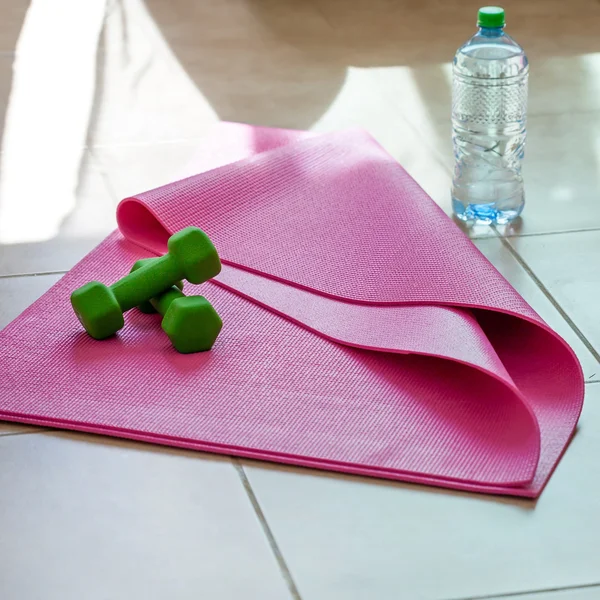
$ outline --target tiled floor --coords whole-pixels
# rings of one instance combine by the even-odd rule
[[[580,429],[543,496],[536,502],[491,498],[210,456],[0,423],[0,599],[9,600],[248,598],[311,600],[515,598],[521,600],[591,600],[600,598],[600,485],[597,466],[600,447],[600,328],[598,318],[600,227],[600,3],[592,0],[507,0],[509,29],[528,51],[532,62],[529,133],[526,167],[528,204],[522,222],[501,231],[483,228],[470,232],[479,248],[532,305],[573,346],[583,365],[588,393]],[[219,119],[322,131],[351,126],[367,127],[446,211],[452,159],[449,141],[449,64],[456,46],[470,35],[478,1],[386,0],[63,0],[0,0],[0,329],[13,319],[113,228],[115,203],[126,195],[185,175],[202,132]]]
[[[524,590],[557,588],[598,582],[598,563],[595,545],[600,532],[598,482],[590,473],[589,457],[600,453],[600,434],[595,425],[600,420],[600,386],[592,383],[580,430],[540,499],[535,503],[436,491],[416,486],[379,482],[353,477],[324,475],[313,471],[266,466],[260,463],[243,461],[249,480],[304,599],[360,600],[367,598],[395,600],[402,589],[408,598],[467,598],[508,594]]]

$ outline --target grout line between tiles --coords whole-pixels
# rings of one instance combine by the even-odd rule
[[[536,284],[545,295],[555,308],[566,321],[588,350],[599,363],[600,361],[600,355],[583,333],[556,300],[550,292],[536,275],[527,263],[513,247],[506,238],[500,237],[501,242],[527,273],[532,278]]]
[[[513,592],[502,594],[497,594],[478,596],[472,596],[460,598],[454,600],[492,600],[525,596],[540,594],[544,594],[564,591],[600,588],[600,583],[593,583],[591,584],[584,584],[572,586],[568,586],[548,588],[525,591],[517,592]]]
[[[48,431],[59,431],[55,429],[39,428],[35,429],[21,431],[5,433],[0,433],[0,441],[4,438],[18,436],[44,433]]]
[[[537,237],[555,235],[559,235],[600,231],[600,228],[596,227],[590,228],[585,228],[555,231],[536,232],[519,234],[520,233],[515,233],[504,235],[499,232],[500,237],[507,239],[518,238],[533,237]]]
[[[293,600],[302,600],[300,594],[289,569],[281,552],[256,496],[247,477],[242,464],[239,459],[233,457],[233,463],[238,475],[252,505],[277,562],[283,577]]]
[[[26,273],[12,274],[0,275],[0,279],[18,278],[29,277],[33,277],[51,275],[62,275],[67,273],[67,270],[61,270],[57,271],[48,271],[32,273]]]

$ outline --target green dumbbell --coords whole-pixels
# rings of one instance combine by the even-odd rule
[[[147,300],[136,307],[144,314],[153,314],[157,312],[153,306],[151,301]],[[150,258],[148,259],[142,259],[136,262],[132,271],[136,270],[146,263],[154,259]],[[180,281],[174,284],[180,291],[183,291],[184,285],[182,281]],[[139,264],[141,266],[135,266]]]
[[[182,353],[190,353],[210,350],[217,338],[222,328],[222,321],[218,314],[212,306],[203,296],[186,296],[176,284],[149,301],[153,310],[163,316],[162,327],[172,343],[175,349]],[[137,261],[132,268],[132,272],[148,267],[157,259],[151,258]]]
[[[123,313],[158,295],[180,280],[185,279],[197,285],[217,275],[221,269],[220,259],[211,241],[203,231],[194,227],[189,227],[172,235],[168,241],[168,254],[158,258],[146,267],[131,273],[109,287],[97,281],[93,281],[74,291],[71,296],[71,302],[78,319],[89,334],[94,338],[100,340],[109,337],[123,327],[124,323]]]

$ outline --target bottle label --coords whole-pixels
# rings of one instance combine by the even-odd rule
[[[455,76],[453,80],[453,103],[452,107],[453,119],[464,122],[471,122],[476,124],[498,126],[518,122],[525,122],[527,107],[527,76],[516,80],[474,81],[470,78]]]

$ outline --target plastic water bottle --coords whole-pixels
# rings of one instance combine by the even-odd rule
[[[499,7],[484,7],[479,10],[478,19],[479,31],[457,51],[453,65],[452,121],[455,165],[452,189],[453,211],[459,219],[471,222],[504,224],[519,216],[524,206],[524,189],[521,167],[525,145],[528,78],[528,61],[522,48],[504,32],[505,18],[504,10]]]

